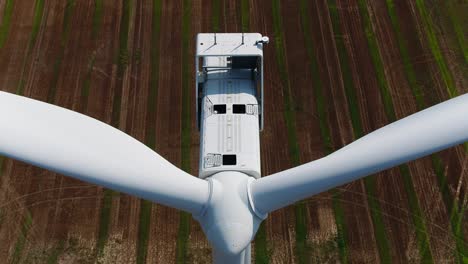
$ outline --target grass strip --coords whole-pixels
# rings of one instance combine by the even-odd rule
[[[47,264],[53,264],[58,263],[58,259],[59,257],[65,249],[65,241],[61,240],[60,239],[59,243],[56,248],[55,247],[47,258]]]
[[[31,52],[36,40],[37,35],[42,19],[43,12],[44,6],[44,0],[37,0],[35,4],[32,31],[31,31],[27,49],[27,54],[23,62],[21,78],[16,92],[19,96],[23,94],[23,88],[24,84],[23,77],[26,64],[30,56]],[[20,235],[15,244],[12,263],[19,263],[26,240],[26,237],[32,223],[32,218],[29,212],[26,212],[26,216],[24,222],[22,226]],[[3,174],[3,165],[6,157],[0,156],[0,176],[4,175]],[[0,217],[0,221],[1,223],[4,217]],[[5,23],[3,22],[2,26],[5,26]],[[8,6],[4,7],[8,9]],[[9,2],[5,3],[8,4]]]
[[[141,264],[146,263],[147,254],[149,241],[150,226],[151,218],[152,203],[153,202],[141,199],[140,202],[140,206],[139,221],[138,230],[137,253],[137,264]]]
[[[282,25],[282,17],[280,9],[281,4],[279,0],[273,0],[272,5],[272,12],[274,32],[274,42],[279,73],[282,85],[283,91],[284,117],[286,123],[288,139],[289,151],[291,158],[292,165],[296,166],[300,165],[300,155],[296,132],[296,122],[294,102],[292,96],[288,73],[286,67],[286,57],[284,43],[284,35]],[[295,206],[295,214],[296,248],[295,250],[298,263],[306,263],[308,259],[308,252],[310,251],[307,245],[307,230],[305,214],[306,210],[306,206],[302,203],[297,203]]]
[[[159,79],[159,43],[161,23],[162,4],[161,0],[153,0],[152,17],[151,48],[150,52],[151,60],[151,71],[149,91],[147,102],[147,124],[145,142],[148,147],[154,150],[156,149],[156,128],[157,106],[158,89]],[[142,199],[140,203],[140,208],[137,250],[137,263],[140,264],[146,263],[148,245],[149,243],[149,235],[151,219],[152,202]]]
[[[27,240],[27,235],[30,228],[32,224],[32,217],[29,211],[26,211],[26,213],[24,221],[21,228],[20,234],[15,244],[11,263],[13,264],[20,263],[23,250]]]
[[[96,51],[91,54],[88,65],[87,70],[84,77],[83,85],[81,91],[81,107],[82,111],[86,111],[88,104],[88,98],[91,85],[92,74],[96,59]],[[95,42],[100,31],[102,27],[102,17],[103,13],[102,11],[103,5],[102,0],[94,0],[95,2],[92,20],[92,33],[91,38],[93,42]]]
[[[120,21],[119,42],[119,48],[116,60],[117,66],[117,74],[119,79],[123,79],[122,78],[129,62],[128,39],[130,23],[131,9],[131,0],[122,0],[122,16]],[[114,94],[111,124],[115,127],[119,127],[120,119],[120,113],[122,90],[122,86],[116,89]]]
[[[34,10],[34,12],[32,28],[28,42],[26,55],[22,65],[21,75],[16,91],[17,95],[21,95],[24,93],[24,89],[25,81],[24,77],[27,61],[29,61],[32,54],[32,50],[36,42],[37,37],[43,17],[45,0],[36,0]]]
[[[455,33],[459,47],[463,56],[465,63],[468,64],[468,46],[465,34],[466,26],[468,22],[468,19],[466,15],[468,11],[468,5],[466,1],[461,1],[445,0],[445,8],[448,17],[451,23],[451,25]]]
[[[181,168],[190,174],[190,162],[191,154],[190,156],[191,146],[191,121],[190,86],[191,86],[190,79],[190,72],[189,65],[191,65],[191,60],[189,57],[190,46],[189,48],[191,33],[190,29],[191,13],[191,0],[183,0],[183,7],[182,30],[182,104],[181,123],[182,127],[181,136]],[[190,231],[191,215],[185,212],[180,212],[179,230],[177,240],[176,263],[187,263],[187,250],[188,238]]]
[[[349,64],[348,57],[346,53],[346,49],[340,27],[339,16],[336,3],[335,1],[329,1],[328,5],[335,37],[336,44],[340,62],[346,97],[347,97],[352,126],[355,140],[363,136],[363,130],[359,112],[359,106],[352,79]],[[377,244],[380,259],[382,263],[391,263],[391,258],[389,254],[389,243],[386,237],[382,214],[379,202],[374,198],[378,195],[375,186],[375,176],[372,176],[364,178],[364,182],[369,204],[371,217],[373,224],[374,234]],[[388,110],[386,106],[386,113]]]
[[[265,222],[262,222],[259,228],[255,237],[255,241],[254,245],[255,255],[254,263],[259,264],[265,264],[269,263],[271,253],[268,249],[267,244],[267,235],[266,231]]]
[[[250,23],[250,13],[249,4],[249,0],[241,0],[241,26],[242,32],[247,32],[249,31]]]
[[[97,256],[101,256],[108,238],[110,218],[111,209],[112,205],[112,199],[114,195],[114,191],[108,189],[104,189],[103,199],[102,201],[100,214],[99,221],[98,235],[97,244]]]
[[[383,63],[380,55],[376,37],[373,32],[372,23],[367,9],[365,0],[358,0],[359,9],[362,19],[363,26],[365,30],[368,45],[370,53],[376,72],[380,92],[384,106],[386,115],[390,122],[396,121],[396,117],[390,92],[385,76]],[[410,171],[408,166],[405,164],[399,167],[403,180],[403,184],[406,192],[409,206],[412,213],[411,215],[413,223],[415,226],[416,237],[418,241],[420,255],[422,263],[433,263],[433,258],[430,248],[430,244],[424,217],[418,201],[412,181]],[[382,260],[391,264],[391,258],[388,254],[388,241],[386,241],[387,245],[381,244],[385,247],[379,247]],[[416,79],[408,58],[404,60],[405,70],[409,69],[408,79],[416,85]],[[370,188],[375,195],[377,193],[375,181],[375,177],[370,177],[369,181],[365,182],[366,188]],[[422,94],[419,89],[415,86],[415,97],[418,104],[422,102]],[[376,231],[376,236],[382,236],[381,240],[385,235],[384,230],[382,225],[382,230]],[[377,196],[373,195],[369,200],[373,205],[379,202],[372,198]],[[399,40],[399,47],[405,46],[403,42]],[[383,224],[383,220],[379,220],[379,225]],[[402,55],[409,54],[404,50]],[[398,29],[397,35],[401,33]],[[380,240],[380,243],[385,242]],[[381,215],[377,217],[382,217]]]
[[[102,25],[103,11],[103,0],[94,0],[94,11],[92,21],[92,38],[95,39],[96,39],[98,34],[100,31]]]
[[[4,156],[0,156],[0,178],[3,174],[3,167],[5,159],[5,158]]]
[[[51,86],[48,91],[47,102],[49,103],[53,103],[56,94],[58,81],[59,79],[61,66],[64,58],[64,52],[69,36],[70,28],[71,26],[70,21],[76,2],[75,0],[67,0],[64,12],[62,31],[60,42],[60,52],[53,65],[53,77]]]
[[[91,84],[92,74],[95,63],[96,58],[94,54],[92,54],[89,61],[86,73],[84,77],[83,84],[81,91],[81,99],[80,97],[81,103],[81,108],[83,112],[87,109],[89,93],[91,86]]]
[[[423,23],[423,30],[425,31],[431,52],[437,64],[445,84],[449,97],[452,98],[458,95],[458,93],[453,78],[440,49],[433,23],[431,18],[426,8],[424,0],[416,0],[416,5],[421,18]]]
[[[432,162],[433,166],[436,176],[439,188],[441,192],[444,203],[446,208],[449,213],[449,217],[451,228],[452,233],[455,239],[456,246],[456,250],[455,254],[457,259],[457,263],[467,263],[463,261],[468,258],[468,248],[465,239],[463,231],[463,226],[460,224],[465,216],[465,208],[459,208],[459,206],[456,199],[451,195],[449,186],[447,182],[447,176],[445,173],[445,166],[441,158],[437,155],[432,155]],[[461,200],[459,204],[463,205],[463,200]]]
[[[432,160],[433,168],[435,172],[439,188],[441,192],[445,206],[450,213],[450,219],[452,232],[456,240],[456,254],[459,259],[459,263],[463,263],[461,261],[463,257],[463,252],[465,252],[465,256],[468,256],[463,237],[463,233],[458,224],[463,218],[464,211],[460,213],[453,198],[450,194],[449,187],[447,181],[447,175],[445,175],[441,158],[437,155],[433,155]],[[417,82],[415,72],[412,65],[407,47],[406,40],[401,33],[399,21],[395,10],[393,0],[386,0],[388,13],[391,19],[392,25],[397,38],[400,54],[404,64],[405,74],[417,104],[418,110],[421,110],[427,107],[427,104],[425,103],[421,87]],[[407,191],[414,193],[414,189]]]
[[[5,6],[4,8],[4,12],[0,27],[0,49],[2,48],[8,36],[11,22],[12,13],[14,4],[14,0],[6,0]]]
[[[319,121],[320,131],[326,155],[331,154],[334,150],[331,138],[331,134],[327,118],[327,105],[323,89],[324,89],[319,70],[319,66],[317,62],[317,59],[314,54],[314,44],[312,40],[310,32],[312,32],[310,26],[309,15],[307,14],[308,6],[308,0],[300,0],[300,12],[302,29],[311,71],[312,72],[313,90],[318,117]],[[346,240],[344,232],[346,228],[344,218],[344,211],[340,202],[339,203],[340,195],[335,189],[332,198],[332,204],[334,212],[335,222],[337,226],[337,241],[336,245],[338,248],[340,260],[341,263],[347,263],[347,251]]]
[[[395,9],[393,0],[386,0],[388,14],[390,18],[398,44],[398,46],[403,64],[403,66],[408,83],[412,90],[413,95],[415,99],[418,109],[422,109],[425,108],[424,93],[421,85],[418,83],[415,71],[411,62],[409,52],[407,48],[408,44],[407,39],[403,36],[397,14]]]
[[[219,32],[220,27],[220,23],[221,5],[220,0],[212,0],[212,8],[211,12],[212,20],[211,19],[212,25],[212,29],[215,33]]]
[[[114,197],[119,195],[119,193],[109,189],[104,189],[104,196],[102,200],[99,223],[97,249],[98,254],[102,254],[109,235],[110,216],[112,209],[112,201]],[[126,64],[121,63],[122,54],[128,54],[128,39],[131,8],[131,4],[130,0],[122,0],[122,15],[120,23],[119,40],[119,48],[117,56],[118,72],[118,78],[122,79]],[[120,86],[115,90],[113,102],[111,125],[116,128],[118,128],[120,124],[120,115],[122,87]]]

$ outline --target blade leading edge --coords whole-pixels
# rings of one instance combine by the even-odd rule
[[[209,196],[209,186],[208,182],[192,176],[179,169],[142,143],[117,129],[97,120],[69,110],[21,96],[0,92],[0,154],[69,176],[84,181],[102,186],[196,214],[201,212]]]
[[[419,112],[381,128],[365,136],[337,151],[321,159],[256,180],[251,185],[252,200],[256,210],[263,214],[267,213],[308,197],[366,176],[430,154],[464,142],[468,141],[468,93]]]

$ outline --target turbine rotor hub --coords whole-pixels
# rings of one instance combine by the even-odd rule
[[[257,215],[252,208],[249,196],[249,183],[254,179],[244,173],[233,171],[225,171],[215,174],[206,180],[210,181],[211,190],[210,197],[205,208],[201,214],[193,217],[199,222],[211,245],[216,249],[230,255],[236,255],[243,251],[250,244],[256,233],[261,222],[266,216],[262,218]]]

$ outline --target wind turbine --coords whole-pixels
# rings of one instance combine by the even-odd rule
[[[155,152],[128,135],[102,122],[69,110],[21,96],[0,92],[0,154],[81,180],[99,185],[191,213],[200,224],[213,248],[214,263],[250,263],[250,244],[261,222],[266,218],[268,213],[316,194],[372,174],[453,146],[468,141],[468,94],[457,97],[407,117],[377,130],[325,157],[260,179],[259,132],[263,125],[263,46],[269,39],[258,34],[244,34],[199,34],[197,40],[197,82],[196,86],[198,119],[201,131],[200,158],[200,178],[194,177],[177,168]]]

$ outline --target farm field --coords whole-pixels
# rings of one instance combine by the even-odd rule
[[[196,34],[200,32],[258,32],[271,38],[264,51],[265,67],[265,127],[261,135],[262,175],[267,175],[320,158],[387,124],[445,100],[468,92],[467,4],[456,0],[320,0],[314,1],[244,0],[43,0],[0,0],[0,89],[71,109],[105,122],[136,138],[177,166],[194,175],[198,174],[199,136],[196,124],[194,54]],[[259,230],[252,249],[252,263],[468,263],[468,143],[334,189],[270,214]],[[82,182],[4,157],[0,157],[0,259],[7,263],[211,263],[211,249],[198,223],[188,214],[163,206]]]

